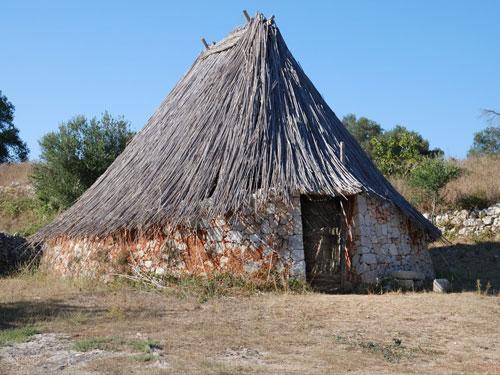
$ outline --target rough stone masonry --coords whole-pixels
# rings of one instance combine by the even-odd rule
[[[300,197],[296,196],[289,205],[277,198],[255,209],[247,209],[234,217],[221,217],[199,221],[197,228],[165,227],[142,238],[122,236],[93,239],[85,238],[80,240],[61,238],[46,244],[42,266],[62,275],[93,277],[109,273],[124,272],[130,267],[160,275],[168,273],[179,274],[185,273],[206,274],[213,272],[233,272],[259,278],[267,278],[271,273],[305,280],[305,263],[300,202]],[[424,232],[418,228],[397,208],[390,203],[364,194],[357,196],[352,200],[355,204],[352,229],[353,239],[349,252],[352,265],[350,272],[353,280],[364,283],[375,283],[378,278],[389,276],[392,271],[403,270],[422,272],[427,278],[433,278],[434,274]]]

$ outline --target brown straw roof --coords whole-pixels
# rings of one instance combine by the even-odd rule
[[[401,196],[377,169],[321,96],[288,49],[276,24],[258,13],[244,27],[233,32],[225,39],[202,52],[189,70],[173,89],[144,127],[102,176],[88,189],[76,203],[33,237],[35,241],[62,236],[102,236],[122,230],[143,230],[162,223],[192,223],[201,217],[234,212],[249,202],[253,193],[259,191],[262,197],[277,193],[287,199],[298,192],[348,196],[365,191],[394,203],[414,222],[435,238],[441,233]],[[345,143],[345,163],[340,162],[340,141]]]

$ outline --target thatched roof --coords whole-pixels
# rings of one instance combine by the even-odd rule
[[[278,193],[288,200],[293,193],[316,193],[346,196],[365,191],[391,201],[416,223],[433,236],[439,236],[439,231],[405,200],[390,184],[376,168],[330,108],[289,51],[276,24],[258,13],[244,27],[233,32],[227,38],[203,51],[186,74],[177,84],[145,126],[109,168],[75,204],[33,237],[40,240],[62,235],[77,236],[91,235],[100,236],[123,230],[143,230],[158,224],[196,220],[202,216],[235,212],[250,201],[252,194],[259,191],[262,197]],[[340,141],[345,143],[345,163],[341,162],[339,155]]]

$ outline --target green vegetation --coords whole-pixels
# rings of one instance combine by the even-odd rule
[[[405,176],[409,175],[414,168],[426,158],[442,155],[442,151],[438,149],[429,150],[429,142],[416,132],[410,131],[404,127],[397,125],[394,129],[384,132],[381,136],[374,138],[370,142],[373,148],[373,160],[379,169],[386,175],[390,176],[394,175]]]
[[[409,181],[410,185],[418,189],[421,193],[423,199],[430,199],[432,203],[431,217],[433,218],[438,200],[441,198],[440,193],[441,189],[449,182],[454,179],[458,178],[461,172],[460,168],[452,163],[441,158],[426,158],[411,171]]]
[[[54,218],[57,212],[46,205],[37,198],[32,196],[22,195],[17,195],[6,193],[0,193],[0,228],[13,234],[17,233],[23,236],[28,236],[34,234],[38,229],[47,224]]]
[[[360,144],[367,154],[371,157],[373,156],[373,146],[371,140],[379,136],[383,133],[382,127],[376,122],[365,117],[358,118],[353,114],[348,114],[342,118],[342,122],[348,130]]]
[[[39,330],[32,326],[25,326],[23,327],[0,330],[0,346],[4,346],[9,345],[16,343],[26,342],[30,340],[32,336],[39,333]]]
[[[487,156],[500,155],[500,126],[490,126],[474,134],[474,140],[473,144],[470,149],[468,155],[471,156]]]
[[[130,124],[122,118],[114,118],[106,112],[100,119],[93,118],[89,120],[83,116],[77,116],[67,122],[60,125],[58,131],[46,134],[40,142],[41,150],[41,163],[34,166],[33,181],[37,195],[41,201],[54,209],[63,209],[72,205],[80,195],[96,181],[123,150],[134,134],[130,129]]]
[[[136,353],[138,352],[142,354],[149,354],[156,350],[161,350],[161,345],[156,341],[149,339],[127,339],[119,337],[90,337],[78,340],[73,344],[73,348],[75,351],[84,352],[95,350],[118,351],[123,348],[126,348]]]
[[[20,161],[24,161],[28,158],[29,150],[26,144],[19,138],[19,130],[13,125],[15,107],[7,98],[0,90],[0,163]]]

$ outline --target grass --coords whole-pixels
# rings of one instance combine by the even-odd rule
[[[253,294],[229,293],[203,302],[192,292],[182,297],[143,287],[132,287],[128,284],[110,286],[50,278],[42,275],[33,274],[0,279],[0,313],[2,324],[7,327],[35,326],[44,332],[55,332],[73,337],[75,349],[91,351],[95,349],[110,351],[112,355],[101,357],[89,368],[111,373],[140,373],[149,362],[160,364],[167,358],[170,373],[319,373],[343,373],[347,372],[370,373],[495,373],[500,359],[497,336],[500,319],[500,305],[498,297],[472,292],[453,294],[413,293],[389,293],[381,295],[333,295],[262,292]],[[32,361],[18,362],[19,372],[29,373],[43,364],[43,357]],[[259,353],[254,358],[247,353]],[[482,281],[483,292],[487,283]]]
[[[12,183],[23,186],[29,185],[30,181],[30,176],[33,170],[33,164],[29,162],[24,162],[22,163],[4,163],[0,164],[0,186],[11,186]]]
[[[0,192],[0,231],[4,231],[12,234],[16,233],[24,236],[28,236],[36,232],[38,229],[47,224],[55,217],[56,212],[49,209],[35,197],[30,195],[21,195],[5,192]]]
[[[32,326],[25,326],[23,327],[0,330],[0,347],[3,346],[10,345],[16,343],[20,343],[29,341],[33,335],[40,333],[36,327]]]
[[[443,199],[439,204],[438,210],[443,211],[458,209],[471,209],[476,207],[481,209],[493,204],[500,202],[500,185],[497,178],[500,174],[500,157],[482,157],[480,158],[470,158],[462,160],[456,160],[452,161],[464,171],[458,179],[449,182],[442,190]],[[390,180],[393,185],[405,198],[416,206],[422,212],[430,212],[430,203],[426,200],[422,200],[419,196],[418,191],[414,188],[410,187],[406,179],[397,177],[390,177]]]
[[[267,280],[256,279],[252,279],[231,273],[215,273],[203,276],[186,274],[180,275],[167,274],[159,276],[151,273],[140,277],[131,279],[127,278],[117,278],[112,286],[116,288],[120,288],[124,285],[128,285],[132,287],[158,291],[158,285],[162,287],[161,292],[167,295],[171,295],[180,298],[195,298],[201,303],[205,303],[212,299],[234,296],[250,296],[265,293],[284,293],[301,294],[310,292],[310,288],[303,281],[292,279],[285,279],[280,275],[270,274]],[[118,319],[123,318],[123,311],[115,309],[109,312]]]

